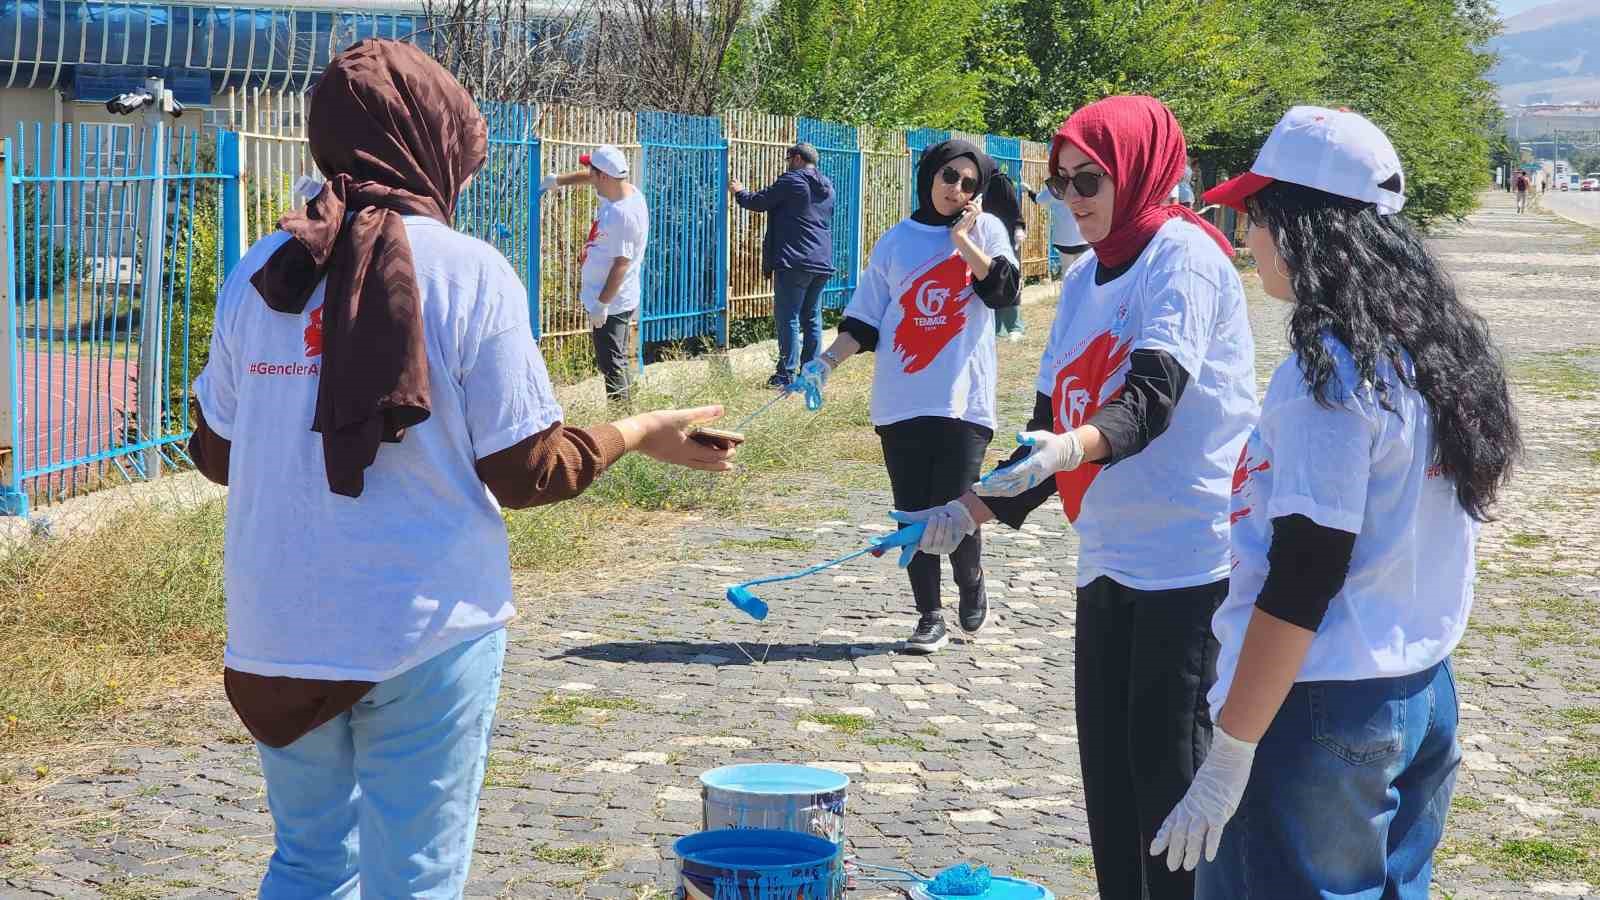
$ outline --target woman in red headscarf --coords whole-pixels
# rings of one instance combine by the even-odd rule
[[[1049,188],[1067,202],[1094,254],[1068,271],[1039,374],[1035,410],[1014,457],[963,497],[931,512],[921,549],[932,554],[991,518],[1018,528],[1029,513],[1058,493],[1078,535],[1075,697],[1084,790],[1100,897],[1192,898],[1193,873],[1173,872],[1145,852],[1169,810],[1185,793],[1211,742],[1206,693],[1214,680],[1218,647],[1209,620],[1228,592],[1230,481],[1256,411],[1253,348],[1245,298],[1226,238],[1184,206],[1163,204],[1185,172],[1186,140],[1173,114],[1155,99],[1123,95],[1083,107],[1062,126],[1051,147]]]

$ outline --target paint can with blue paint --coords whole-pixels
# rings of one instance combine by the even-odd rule
[[[809,834],[841,845],[845,838],[845,808],[850,780],[842,773],[816,767],[788,764],[745,764],[718,768],[702,773],[703,827],[707,832],[722,829],[771,829]]]
[[[679,884],[674,900],[844,900],[846,886],[841,847],[833,842],[803,833],[763,829],[724,829],[691,835],[675,841],[674,850],[679,859]]]

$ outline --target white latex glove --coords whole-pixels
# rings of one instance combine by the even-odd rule
[[[955,550],[964,538],[976,531],[978,527],[966,506],[958,498],[936,508],[913,512],[891,511],[890,518],[903,524],[926,523],[925,530],[917,548],[920,552],[935,555],[947,555]]]
[[[1074,469],[1083,463],[1084,450],[1072,430],[1062,434],[1042,431],[1021,432],[1017,436],[1018,444],[1033,447],[1030,455],[1015,463],[997,470],[972,487],[978,496],[1007,497],[1017,496],[1057,473]]]
[[[1180,865],[1191,872],[1198,864],[1203,849],[1207,862],[1215,859],[1226,824],[1236,811],[1247,785],[1257,745],[1235,739],[1218,726],[1213,729],[1213,738],[1210,751],[1185,796],[1169,815],[1153,840],[1150,850],[1152,857],[1166,851],[1168,870],[1176,872]]]
[[[552,173],[547,175],[541,180],[539,189],[541,193],[550,191],[558,186],[558,174]]]
[[[609,308],[605,305],[601,305],[595,310],[589,312],[589,321],[592,329],[601,329],[605,324],[609,317]]]

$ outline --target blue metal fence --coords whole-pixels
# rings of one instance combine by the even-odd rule
[[[114,482],[151,477],[179,462],[190,428],[186,393],[194,375],[192,349],[209,338],[209,314],[197,336],[194,302],[214,297],[222,273],[221,218],[222,173],[218,170],[216,134],[155,124],[23,125],[4,145],[3,194],[6,261],[12,287],[2,371],[9,380],[9,478],[0,498],[6,511],[25,514],[30,502],[47,502]]]
[[[914,208],[916,201],[916,173],[924,151],[933,146],[950,139],[952,135],[950,130],[927,128],[918,128],[907,131],[907,142],[911,159],[910,202]]]
[[[860,260],[861,196],[863,165],[856,127],[802,117],[797,122],[799,140],[812,144],[819,151],[818,169],[831,180],[836,191],[831,232],[833,248],[834,273],[824,290],[822,304],[825,309],[844,309],[853,293],[862,264]]]
[[[639,317],[639,359],[642,366],[645,343],[714,335],[720,344],[726,344],[728,213],[728,144],[723,138],[720,118],[643,111],[638,116],[638,136],[644,152],[639,178],[650,212],[650,232],[643,273],[643,294]]]
[[[540,282],[539,182],[541,178],[541,145],[536,133],[537,109],[513,104],[480,103],[489,127],[488,158],[462,197],[456,213],[456,228],[494,245],[512,264],[520,266],[528,297],[530,317],[535,337],[540,336],[541,324],[537,299]]]
[[[11,416],[0,424],[0,440],[10,439],[7,485],[0,486],[0,512],[25,513],[30,503],[46,502],[109,483],[151,477],[179,463],[191,426],[186,397],[208,342],[215,292],[245,251],[248,179],[291,178],[299,173],[247,165],[243,134],[228,130],[181,130],[154,116],[127,124],[26,126],[5,142],[0,187],[5,274],[11,286],[0,400]],[[642,366],[648,344],[708,337],[725,346],[729,321],[729,144],[720,118],[645,112],[620,118],[615,127],[636,126],[639,163],[634,178],[650,207],[651,231],[644,267],[638,346]],[[461,199],[456,227],[494,245],[522,271],[536,337],[542,328],[542,302],[569,303],[573,298],[541,298],[542,211],[538,186],[552,146],[577,143],[571,135],[540,137],[540,109],[508,104],[483,104],[490,134],[488,160]],[[836,272],[823,294],[826,307],[838,310],[847,304],[865,257],[865,208],[909,211],[914,200],[898,167],[893,181],[865,183],[870,167],[857,127],[806,118],[794,120],[799,138],[819,148],[819,166],[837,188],[832,240]],[[990,136],[986,149],[1020,182],[1025,162],[1019,140]],[[947,130],[917,129],[905,135],[912,169],[926,148],[951,136]]]

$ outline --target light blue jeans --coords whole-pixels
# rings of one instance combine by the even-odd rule
[[[506,632],[502,629],[454,648],[375,687],[351,709],[282,749],[258,744],[277,843],[259,892],[262,900],[312,900],[316,898],[454,898],[462,895],[470,864],[481,789],[505,652]]]
[[[1430,669],[1404,677],[1345,682],[1297,683],[1260,743],[1241,806],[1226,827],[1216,861],[1199,865],[1195,896],[1201,900],[1301,900],[1427,900],[1434,852],[1441,838],[1461,756],[1457,741],[1458,703],[1449,660]]]

